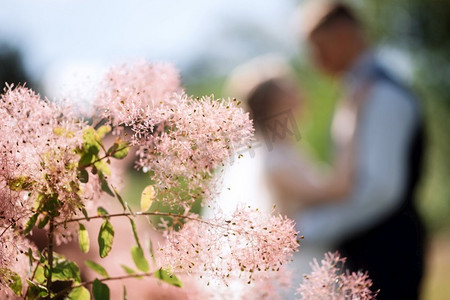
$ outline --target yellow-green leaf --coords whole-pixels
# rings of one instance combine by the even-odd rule
[[[173,274],[170,273],[166,270],[161,268],[153,273],[154,277],[159,279],[169,284],[174,286],[181,287],[183,286],[182,282]]]
[[[155,194],[156,195],[154,187],[151,185],[149,185],[142,191],[140,204],[141,208],[142,213],[143,212],[147,211],[150,207],[155,198]]]
[[[135,264],[138,269],[144,272],[148,272],[149,270],[149,265],[144,255],[144,253],[141,247],[137,246],[133,246],[131,250],[132,257]]]
[[[74,288],[68,296],[68,299],[71,300],[90,300],[91,298],[89,290],[88,291],[85,287],[79,286],[81,287]]]
[[[99,250],[99,254],[101,258],[103,258],[107,256],[111,250],[114,237],[114,230],[112,225],[110,222],[106,220],[102,225],[100,229],[98,238]]]
[[[90,246],[90,242],[88,233],[84,225],[80,223],[79,225],[79,229],[78,236],[80,249],[81,249],[83,253],[87,253],[89,250]]]
[[[88,260],[86,262],[85,260],[85,265],[100,275],[104,277],[109,277],[109,276],[105,268],[104,268],[100,265],[95,262]]]
[[[39,215],[38,213],[35,213],[28,221],[26,224],[24,232],[25,235],[29,234],[34,227],[36,222]]]
[[[103,138],[106,134],[110,132],[112,128],[110,127],[112,126],[107,125],[103,125],[101,126],[97,129],[97,133],[99,138]]]

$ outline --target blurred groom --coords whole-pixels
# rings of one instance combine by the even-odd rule
[[[333,2],[312,1],[303,7],[301,13],[301,29],[311,48],[314,61],[323,72],[340,80],[344,90],[344,96],[337,105],[332,126],[332,134],[335,145],[334,151],[339,164],[349,166],[348,182],[342,186],[338,200],[330,199],[326,204],[322,201],[308,208],[297,221],[299,228],[309,242],[316,243],[326,242],[335,245],[342,255],[347,257],[347,266],[353,271],[361,270],[367,271],[374,282],[374,290],[381,289],[377,299],[418,299],[420,283],[423,271],[424,237],[422,226],[414,205],[414,190],[419,178],[422,153],[422,128],[421,109],[417,100],[408,87],[401,83],[381,65],[371,49],[360,21],[351,8],[341,3]]]

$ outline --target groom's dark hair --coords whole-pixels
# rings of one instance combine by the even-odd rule
[[[318,16],[316,23],[310,31],[310,35],[320,30],[333,26],[337,23],[343,21],[348,22],[359,27],[362,24],[351,7],[343,3],[337,2],[329,2],[322,5],[326,5],[326,8],[322,11],[322,15]]]

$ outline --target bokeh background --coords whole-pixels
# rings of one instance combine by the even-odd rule
[[[318,161],[327,162],[330,154],[329,128],[334,104],[340,92],[335,83],[323,77],[314,70],[308,58],[308,49],[295,33],[292,20],[293,13],[301,1],[289,0],[268,1],[250,0],[192,0],[188,1],[170,0],[161,1],[155,0],[0,0],[0,82],[16,83],[23,82],[51,99],[69,96],[83,106],[88,107],[92,92],[105,69],[112,64],[144,58],[154,61],[170,61],[180,68],[184,84],[189,94],[224,96],[223,88],[228,75],[235,67],[251,58],[268,53],[275,53],[285,56],[297,71],[298,81],[305,94],[306,112],[299,121],[302,137],[301,143],[308,148]],[[358,1],[350,1],[362,16],[371,38],[387,65],[395,74],[411,84],[422,99],[425,112],[428,142],[425,171],[419,192],[418,205],[430,233],[428,256],[428,269],[423,288],[423,299],[446,299],[450,293],[450,33],[450,1],[396,0]],[[149,182],[138,173],[130,170],[124,193],[129,202],[138,202],[142,188]]]

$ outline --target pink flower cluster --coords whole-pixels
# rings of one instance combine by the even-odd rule
[[[375,299],[376,294],[370,290],[372,283],[367,273],[362,273],[361,271],[355,272],[344,271],[345,258],[341,258],[338,253],[326,253],[320,264],[315,258],[311,265],[312,271],[309,275],[305,275],[304,281],[300,286],[297,291],[301,299],[316,300],[332,299],[339,300],[364,300]]]
[[[167,103],[172,95],[180,90],[180,78],[178,70],[171,65],[162,63],[153,65],[145,61],[140,61],[130,65],[124,65],[113,67],[106,75],[101,85],[99,93],[96,102],[96,106],[100,110],[101,116],[107,118],[113,126],[124,125],[131,126],[140,120],[146,119],[152,116],[158,117],[153,110],[162,104]]]
[[[253,127],[248,115],[239,107],[237,100],[225,99],[216,99],[212,97],[196,98],[188,96],[181,89],[179,83],[179,75],[172,66],[161,64],[153,65],[141,62],[129,67],[125,66],[112,69],[106,77],[102,86],[97,103],[97,109],[115,128],[114,132],[122,132],[125,126],[130,127],[133,133],[130,142],[139,147],[137,167],[150,171],[158,189],[159,196],[166,204],[191,203],[196,199],[209,200],[214,189],[213,171],[224,164],[227,159],[237,150],[250,144],[253,134]],[[187,184],[189,188],[184,188]]]
[[[209,97],[194,99],[185,95],[177,95],[175,105],[160,108],[160,115],[167,116],[158,133],[139,140],[139,157],[138,166],[155,172],[153,178],[160,190],[179,187],[181,178],[193,188],[191,200],[195,200],[197,192],[205,202],[212,198],[210,193],[214,190],[214,181],[212,172],[225,163],[238,148],[243,147],[251,140],[253,133],[252,125],[247,114],[237,106],[235,100],[216,99]],[[141,124],[148,132],[153,124]],[[172,200],[180,199],[172,194]]]
[[[52,197],[57,198],[61,206],[58,218],[62,222],[75,214],[82,205],[86,197],[92,197],[94,188],[100,194],[100,187],[91,182],[84,184],[80,183],[77,177],[77,169],[79,157],[75,150],[82,142],[82,134],[87,125],[77,117],[70,107],[43,100],[31,90],[24,87],[10,88],[0,97],[0,129],[2,133],[0,137],[0,182],[1,212],[0,227],[3,228],[13,224],[22,226],[32,213],[35,200],[42,204]]]
[[[256,210],[246,209],[238,209],[230,216],[217,216],[210,219],[201,219],[188,221],[181,230],[167,232],[167,243],[160,247],[159,254],[161,265],[176,272],[184,272],[210,278],[223,280],[225,282],[238,279],[248,284],[274,277],[274,273],[280,272],[280,268],[291,260],[294,252],[298,251],[297,233],[294,228],[293,221],[281,216],[271,216],[263,214]]]

